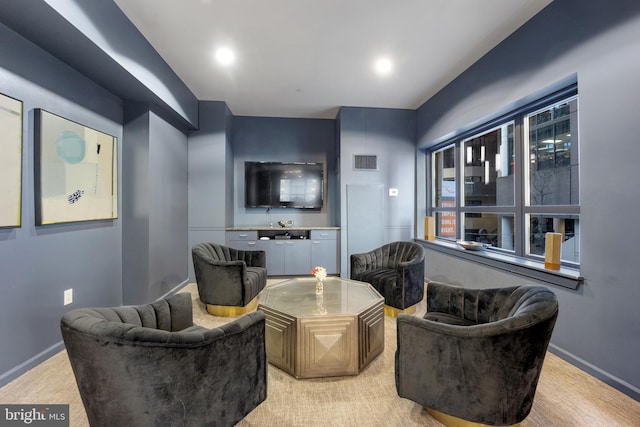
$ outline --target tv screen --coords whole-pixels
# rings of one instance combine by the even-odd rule
[[[245,207],[291,208],[312,209],[321,209],[323,205],[323,163],[252,162],[248,160],[245,164]]]

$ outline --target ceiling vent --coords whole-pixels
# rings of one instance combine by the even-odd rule
[[[354,170],[378,170],[377,161],[377,155],[365,155],[355,154],[354,157]]]

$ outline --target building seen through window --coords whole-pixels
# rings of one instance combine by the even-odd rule
[[[578,99],[577,94],[563,99],[550,99],[548,104],[533,111],[522,110],[504,118],[501,123],[486,128],[478,127],[428,153],[431,182],[431,199],[427,211],[436,218],[436,234],[438,238],[482,242],[497,250],[535,258],[544,258],[546,233],[553,232],[563,234],[562,261],[568,264],[579,264],[579,212]]]

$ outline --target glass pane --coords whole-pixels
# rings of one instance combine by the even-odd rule
[[[575,215],[528,215],[528,245],[527,254],[545,257],[546,233],[551,232],[563,234],[563,242],[561,246],[561,261],[565,262],[576,263],[580,263],[580,248],[579,217]]]
[[[464,163],[464,206],[514,206],[514,124],[510,123],[476,136],[464,141],[463,147]]]
[[[435,212],[436,224],[436,236],[442,238],[456,240],[456,211],[446,211],[444,212]]]
[[[434,183],[434,205],[437,207],[455,207],[456,199],[455,164],[455,147],[451,146],[435,153],[433,157]]]
[[[577,98],[574,99],[557,104],[546,109],[527,116],[528,130],[529,172],[528,177],[529,205],[579,205],[578,142],[578,113]]]
[[[488,244],[494,247],[513,251],[515,247],[514,232],[514,216],[512,215],[489,213],[467,213],[464,214],[464,222],[465,226],[464,233],[464,240],[478,242]]]

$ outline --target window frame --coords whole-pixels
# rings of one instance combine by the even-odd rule
[[[514,241],[513,250],[491,247],[487,254],[492,253],[526,263],[544,261],[542,256],[534,254],[528,254],[529,224],[530,215],[565,215],[580,218],[580,205],[531,205],[525,196],[530,192],[524,187],[529,185],[529,168],[524,161],[529,158],[529,144],[527,135],[528,127],[525,122],[530,115],[563,102],[569,102],[574,99],[578,102],[577,81],[554,92],[523,105],[518,108],[475,126],[471,126],[427,149],[425,158],[427,183],[426,210],[427,215],[435,217],[446,211],[455,211],[456,225],[456,238],[436,236],[436,242],[444,243],[448,248],[458,240],[463,239],[465,227],[464,213],[482,213],[514,216]],[[465,141],[506,125],[513,122],[514,177],[514,206],[477,206],[463,206],[465,197],[464,190]],[[455,154],[455,207],[447,207],[437,206],[436,184],[435,179],[437,172],[434,160],[436,153],[444,151],[453,147]],[[563,260],[562,266],[574,270],[579,269],[580,263]],[[579,159],[580,149],[579,145],[580,135],[578,134],[577,150]],[[578,181],[578,193],[580,185]],[[580,164],[578,159],[578,169]]]

